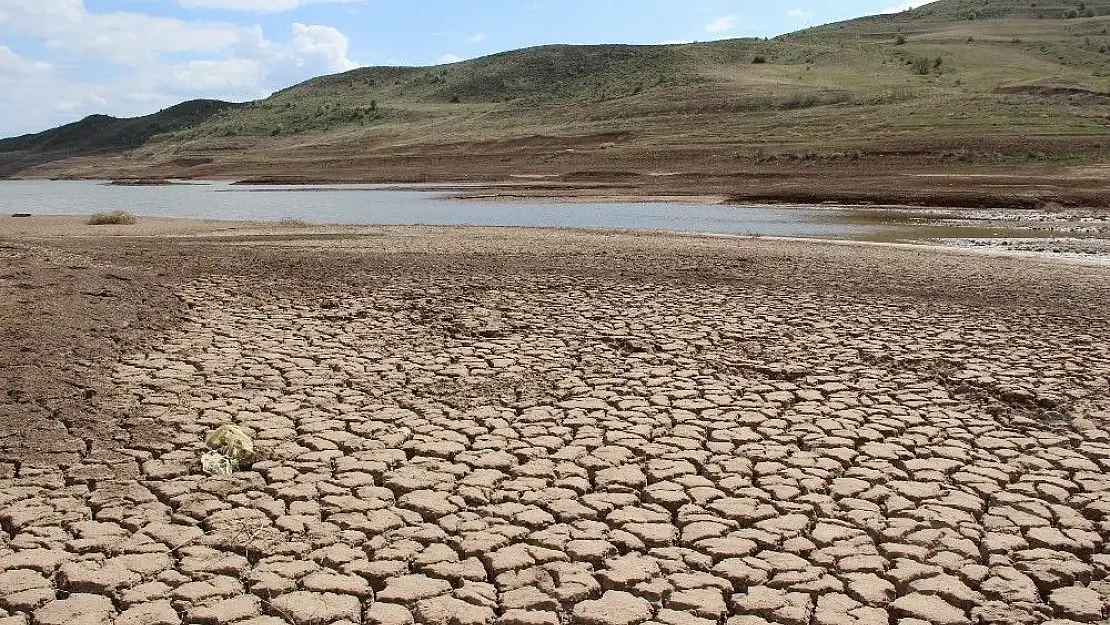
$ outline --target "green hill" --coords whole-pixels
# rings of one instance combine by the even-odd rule
[[[943,0],[908,11],[825,25],[766,40],[745,39],[663,46],[543,46],[431,68],[376,67],[316,78],[240,107],[214,103],[205,113],[168,124],[95,118],[38,135],[0,142],[0,171],[68,175],[299,176],[308,178],[425,180],[513,174],[562,174],[581,170],[706,172],[778,162],[891,162],[1001,164],[1032,162],[1101,163],[1110,151],[1110,128],[1105,110],[1110,98],[1110,0],[1082,2],[991,0]],[[29,171],[18,164],[39,164],[75,149],[78,154],[112,152],[111,156],[71,159]],[[12,151],[25,155],[12,165]],[[126,131],[135,122],[143,132]]]
[[[147,116],[121,119],[105,115],[92,115],[79,121],[39,133],[0,140],[0,176],[11,173],[58,158],[121,152],[141,146],[156,136],[196,126],[219,112],[239,106],[231,103],[213,100],[194,100],[179,104]]]

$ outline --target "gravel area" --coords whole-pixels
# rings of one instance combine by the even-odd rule
[[[884,625],[1103,622],[1110,616],[1110,322],[1107,270],[917,249],[760,240],[466,228],[363,228],[333,232],[206,238],[0,238],[0,319],[7,328],[1,353],[12,392],[0,404],[0,625],[84,623],[365,623],[375,625],[713,625]],[[233,421],[254,437],[262,457],[249,469],[221,479],[199,472],[205,432]],[[32,353],[35,365],[12,374]]]

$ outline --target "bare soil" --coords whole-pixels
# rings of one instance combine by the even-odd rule
[[[0,234],[0,389],[0,617],[39,623],[90,622],[334,622],[459,624],[806,623],[887,623],[904,617],[939,623],[1102,622],[1110,613],[1110,356],[1107,270],[896,246],[496,228],[369,227],[296,231],[198,224],[173,236],[104,236],[71,222],[81,236]],[[205,431],[232,420],[254,436],[264,459],[231,478],[207,478],[198,471]]]

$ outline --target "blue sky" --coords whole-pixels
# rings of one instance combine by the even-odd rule
[[[259,98],[313,76],[369,65],[429,65],[465,59],[522,47],[552,43],[619,43],[648,44],[711,40],[743,36],[772,36],[819,24],[923,4],[917,0],[901,6],[901,0],[788,0],[774,3],[728,0],[423,0],[401,2],[381,0],[0,0],[0,137],[33,132],[100,112],[124,117],[149,113],[189,98],[207,97],[240,101]]]

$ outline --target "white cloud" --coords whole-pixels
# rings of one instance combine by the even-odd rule
[[[916,8],[932,2],[934,0],[912,0],[896,6],[892,6],[885,9],[880,13],[885,14],[896,13]]]
[[[8,46],[0,44],[0,81],[3,81],[6,77],[17,74],[26,75],[30,75],[43,73],[51,71],[51,64],[24,58],[12,51]]]
[[[448,54],[441,56],[438,60],[438,64],[450,64],[460,62],[462,59],[458,56],[454,54]]]
[[[800,8],[794,8],[796,9],[791,9],[786,13],[790,17],[801,18],[810,16],[810,13]]]
[[[92,90],[84,92],[77,90],[72,93],[74,99],[61,99],[56,102],[54,109],[55,112],[62,113],[89,107],[101,107],[107,105],[107,100],[96,91]]]
[[[264,13],[278,13],[297,9],[309,4],[324,3],[358,3],[364,0],[176,0],[177,4],[186,8],[197,9],[219,9],[233,11]]]
[[[39,131],[72,120],[73,111],[90,111],[103,107],[106,103],[98,86],[68,81],[57,74],[57,68],[46,62],[26,58],[12,51],[8,46],[0,45],[0,137]]]
[[[125,117],[144,114],[193,98],[251,100],[320,74],[345,71],[359,66],[350,57],[350,42],[343,33],[332,26],[296,23],[274,41],[258,26],[157,17],[134,12],[97,13],[86,8],[83,0],[0,0],[0,40],[8,44],[0,44],[0,136],[43,130],[96,112]],[[25,42],[20,48],[9,41]]]
[[[709,33],[720,34],[733,30],[737,24],[737,17],[734,15],[724,15],[719,17],[704,26],[704,30]]]
[[[232,59],[228,60],[192,60],[172,66],[169,76],[174,84],[202,92],[211,92],[231,90],[259,89],[260,80],[265,74],[265,69],[258,61],[247,59]]]
[[[465,38],[466,42],[473,44],[477,44],[482,42],[486,40],[487,36],[485,33],[475,33],[470,35]]]
[[[328,60],[328,69],[333,72],[339,72],[348,71],[361,66],[347,57],[350,40],[338,30],[330,26],[308,25],[295,22],[292,26],[293,35],[292,46],[294,52],[307,55],[318,55]]]
[[[132,65],[146,63],[163,53],[210,52],[235,44],[243,29],[230,24],[195,22],[124,12],[97,14],[86,11],[82,0],[4,0],[6,6],[0,13],[0,30],[40,39],[48,49],[71,53],[86,61],[91,58]]]

